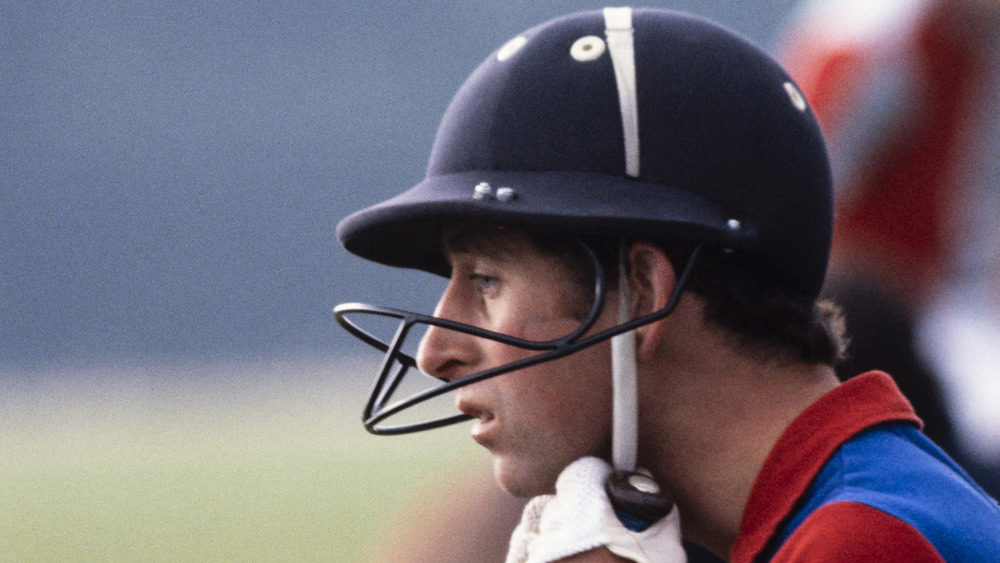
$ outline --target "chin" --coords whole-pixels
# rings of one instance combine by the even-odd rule
[[[496,456],[493,465],[495,478],[500,487],[513,496],[525,498],[546,494],[554,494],[556,480],[562,468],[558,468],[553,471],[535,463],[527,463]]]

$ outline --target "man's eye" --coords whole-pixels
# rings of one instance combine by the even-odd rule
[[[489,292],[495,290],[499,282],[498,278],[491,276],[480,274],[470,274],[470,280],[478,286],[483,291]]]

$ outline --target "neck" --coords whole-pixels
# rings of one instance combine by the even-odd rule
[[[640,441],[641,463],[673,491],[681,512],[684,537],[726,558],[738,535],[745,504],[757,475],[771,449],[794,418],[821,396],[838,384],[832,368],[818,364],[797,364],[755,361],[732,350],[722,342],[720,335],[703,331],[688,334],[693,338],[691,347],[673,353],[658,364],[666,367],[650,377],[642,378],[640,396],[658,398],[640,407],[642,415]]]

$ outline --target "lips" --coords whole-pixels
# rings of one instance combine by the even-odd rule
[[[486,406],[466,397],[460,396],[456,398],[456,407],[463,413],[477,420],[471,430],[472,438],[478,443],[486,447],[493,443],[496,438],[499,431],[499,422],[492,411]]]

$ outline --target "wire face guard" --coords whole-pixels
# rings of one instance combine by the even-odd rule
[[[384,425],[383,421],[417,405],[456,389],[500,375],[564,357],[605,340],[668,316],[676,306],[694,264],[704,244],[696,245],[677,281],[674,291],[666,305],[660,310],[589,336],[583,337],[595,324],[602,310],[607,290],[606,275],[596,254],[591,247],[579,239],[570,239],[584,250],[594,269],[595,275],[594,301],[586,318],[579,327],[567,335],[548,341],[527,340],[428,315],[361,303],[344,303],[333,308],[336,321],[347,331],[384,354],[364,409],[362,420],[368,432],[379,435],[395,435],[434,429],[472,419],[463,413],[415,423]],[[403,352],[403,344],[416,325],[436,326],[532,351],[539,351],[536,355],[484,370],[413,394],[406,398],[390,403],[403,380],[412,369],[425,376],[430,377],[420,372],[414,356]],[[399,323],[390,341],[383,340],[360,326],[348,317],[357,315],[376,316],[383,318],[398,319]]]

